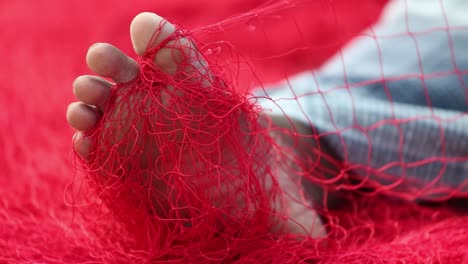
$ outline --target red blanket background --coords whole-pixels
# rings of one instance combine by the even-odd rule
[[[0,261],[25,261],[29,258],[53,263],[54,256],[80,255],[78,245],[85,246],[92,238],[82,230],[88,216],[78,213],[64,202],[68,185],[77,177],[72,160],[71,136],[73,132],[65,121],[66,105],[73,101],[71,84],[76,76],[91,72],[86,68],[85,55],[88,47],[95,42],[110,42],[134,57],[129,38],[129,24],[134,15],[142,11],[155,12],[188,29],[195,29],[231,18],[265,4],[277,4],[288,7],[283,1],[247,0],[152,0],[120,1],[102,0],[98,1],[86,0],[0,0],[0,159]],[[376,20],[386,1],[382,0],[317,0],[308,2],[304,7],[281,10],[248,21],[234,22],[231,27],[205,34],[196,35],[202,43],[224,40],[231,42],[236,49],[252,66],[262,83],[278,80],[289,74],[318,66],[348,40]],[[251,70],[243,70],[240,79],[240,86],[251,82],[253,76]]]

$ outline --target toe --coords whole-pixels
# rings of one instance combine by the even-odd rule
[[[67,111],[67,119],[70,125],[74,128],[79,131],[88,131],[94,127],[97,123],[99,119],[98,115],[95,109],[90,106],[80,102],[76,102],[69,105]]]
[[[116,83],[125,83],[130,81],[137,77],[139,69],[137,64],[134,60],[130,58],[121,51],[115,47],[109,44],[105,43],[97,43],[90,47],[87,54],[86,58],[88,65],[95,73],[104,77],[112,78]]]
[[[110,91],[112,84],[101,78],[94,76],[86,76],[78,76],[73,83],[73,92],[77,99],[86,104],[96,106],[102,109],[108,99],[110,95]]]
[[[170,74],[174,74],[185,56],[185,54],[191,45],[185,38],[179,38],[171,40],[166,43],[162,42],[176,31],[176,27],[163,18],[153,13],[141,13],[135,17],[130,26],[132,43],[136,53],[141,56],[144,56],[147,51],[152,48],[157,47],[163,43],[163,47],[155,54],[154,61],[155,65],[165,72]]]
[[[163,18],[153,13],[145,12],[136,16],[133,20],[130,27],[130,32],[133,46],[136,53],[141,56],[144,56],[147,50],[153,47],[157,47],[160,43],[176,31],[176,27]]]
[[[80,156],[85,158],[91,151],[91,141],[87,138],[85,137],[83,132],[76,132],[73,138],[73,143],[75,151],[80,155]]]

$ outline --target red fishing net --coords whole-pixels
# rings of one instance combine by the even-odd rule
[[[467,179],[463,165],[468,153],[463,147],[464,112],[467,69],[456,58],[461,55],[449,32],[468,35],[468,24],[450,25],[450,14],[440,0],[437,19],[443,21],[442,26],[411,29],[410,0],[400,2],[407,12],[402,31],[381,35],[361,30],[377,20],[385,2],[359,1],[362,5],[348,1],[268,1],[256,8],[209,26],[177,31],[153,47],[163,24],[156,30],[146,55],[138,60],[141,72],[136,80],[115,86],[98,126],[87,134],[95,147],[85,159],[76,157],[76,176],[63,180],[73,169],[49,165],[63,161],[50,154],[49,145],[58,153],[71,144],[54,144],[54,124],[36,130],[31,122],[27,127],[38,132],[30,136],[29,130],[14,128],[11,116],[2,120],[7,129],[14,129],[16,143],[9,143],[2,133],[0,141],[5,157],[0,162],[5,186],[23,186],[0,189],[0,260],[9,263],[375,263],[468,263],[466,216]],[[390,73],[384,62],[400,53],[387,54],[379,44],[384,39],[408,37],[418,43],[419,37],[440,32],[447,34],[448,49],[440,48],[451,60],[437,63],[454,65],[448,70],[424,71],[423,43],[404,53],[416,57],[416,72]],[[353,39],[366,38],[375,43],[369,62],[378,62],[368,75],[353,69],[352,58],[337,50]],[[427,88],[433,78],[455,76],[458,93],[450,94],[450,113],[441,112],[436,99],[447,95]],[[417,110],[405,108],[409,103],[396,95],[412,86],[411,82],[402,88],[392,81],[422,79]],[[168,73],[154,66],[154,56],[163,49],[171,51],[171,58],[178,63],[175,72]],[[320,68],[334,53],[341,70],[321,73]],[[414,124],[422,121],[423,130],[430,129],[433,141],[420,143],[417,139],[425,137]],[[308,71],[313,82],[299,83],[296,73]],[[358,89],[373,86],[373,91],[364,98]],[[379,92],[384,96],[378,101],[366,100]],[[65,203],[54,196],[65,189]],[[395,59],[404,69],[405,58]],[[4,105],[11,105],[3,94]],[[363,119],[361,113],[371,113]]]

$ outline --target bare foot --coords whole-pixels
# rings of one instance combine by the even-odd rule
[[[121,84],[126,83],[136,78],[139,73],[139,68],[136,61],[132,59],[115,47],[106,43],[97,43],[89,48],[86,59],[89,67],[99,76],[91,76],[87,75],[76,78],[73,84],[73,91],[79,102],[71,103],[68,108],[67,113],[67,119],[70,125],[77,130],[74,139],[76,149],[81,156],[86,157],[92,148],[89,141],[84,137],[84,133],[94,128],[97,124],[100,118],[98,113],[105,110],[106,104],[110,95],[110,90],[113,84],[100,77],[111,78],[116,84]],[[142,13],[134,18],[130,28],[132,42],[135,52],[142,57],[149,48],[157,46],[176,30],[174,25],[167,22],[157,15],[150,13]],[[177,67],[173,54],[170,49],[162,49],[156,54],[154,62],[156,66],[163,71],[173,73]],[[153,35],[158,37],[152,40]],[[160,31],[155,33],[155,30]]]
[[[135,61],[110,44],[99,43],[90,47],[86,57],[88,65],[99,76],[79,76],[73,84],[73,90],[76,97],[79,101],[69,105],[67,112],[67,119],[70,125],[77,130],[74,139],[75,149],[83,157],[87,157],[95,147],[89,139],[85,137],[86,133],[94,129],[101,119],[100,113],[106,110],[113,84],[101,77],[111,78],[116,84],[124,84],[136,78],[139,74],[139,66]],[[209,72],[204,70],[205,63],[201,56],[195,49],[191,42],[184,38],[168,41],[165,47],[159,50],[154,57],[154,65],[167,74],[171,75],[181,71],[181,65],[178,61],[188,57],[192,60],[191,67],[182,70],[182,72],[189,72],[197,69],[202,74],[200,84],[210,80]],[[142,13],[134,18],[130,28],[132,42],[135,52],[142,57],[149,48],[160,46],[176,30],[175,26],[169,23],[159,16],[151,13]],[[302,234],[309,234],[313,236],[320,236],[324,234],[320,227],[320,221],[314,212],[295,202],[288,198],[289,209],[292,219],[287,224],[291,233]],[[294,189],[299,187],[283,179],[279,180],[284,188],[290,188],[289,193],[299,193]],[[171,48],[171,41],[176,43],[179,49]],[[115,114],[122,115],[117,103]],[[120,133],[131,130],[129,126],[124,128]],[[148,150],[150,155],[158,155],[152,150]],[[148,161],[140,166],[150,166]],[[295,199],[298,199],[297,195],[289,195]],[[144,146],[145,150],[154,146]],[[158,211],[164,211],[164,208],[159,208]],[[158,205],[164,202],[158,201]]]

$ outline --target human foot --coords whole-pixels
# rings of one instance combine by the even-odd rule
[[[87,75],[76,78],[73,84],[73,90],[76,97],[79,101],[70,104],[67,110],[67,119],[70,125],[77,130],[73,140],[76,150],[82,157],[86,157],[90,152],[92,148],[91,143],[84,135],[96,126],[100,118],[100,112],[105,110],[110,93],[111,88],[114,84],[100,77]],[[112,45],[104,43],[97,43],[89,48],[86,58],[88,66],[98,75],[104,77],[112,79],[116,84],[123,84],[131,81],[137,77],[139,73],[139,68],[136,62]],[[143,56],[148,49],[157,46],[176,30],[175,26],[167,22],[157,15],[150,13],[140,13],[133,21],[130,28],[132,43],[135,51],[139,56]],[[158,52],[154,58],[154,64],[160,69],[165,72],[173,74],[177,67],[176,58],[181,59],[182,55],[179,49],[176,55],[171,48],[163,48]],[[185,41],[183,44],[187,47],[186,51],[189,51],[189,44]],[[179,40],[179,44],[183,42]]]
[[[170,75],[175,75],[182,72],[186,75],[178,78],[182,79],[188,76],[197,76],[196,83],[204,85],[211,80],[208,71],[204,70],[205,63],[201,56],[194,48],[192,43],[184,38],[178,38],[167,42],[167,38],[176,31],[175,27],[158,16],[150,13],[142,13],[133,20],[130,28],[132,42],[135,52],[142,57],[149,49],[159,46],[164,42],[164,47],[155,54],[153,63],[162,71]],[[96,146],[85,135],[94,129],[101,119],[101,113],[106,112],[113,84],[100,77],[92,76],[80,76],[75,81],[73,85],[75,95],[80,102],[70,104],[67,113],[67,118],[71,126],[78,131],[74,137],[74,144],[77,152],[86,159]],[[117,84],[125,84],[138,77],[140,73],[138,64],[119,50],[108,44],[101,43],[93,45],[88,51],[87,62],[90,68],[97,74],[103,77],[110,78]],[[313,232],[301,226],[306,226],[317,219],[315,214],[310,215],[304,212],[307,208],[299,207],[296,201],[290,207],[290,211],[294,211],[298,220],[288,222],[291,232],[300,234]],[[132,124],[132,116],[127,114],[126,110],[117,103],[114,107],[114,117],[119,115],[128,119],[124,124]],[[145,144],[146,156],[150,156],[156,159],[157,154],[153,149],[157,149],[154,143],[150,144]],[[115,136],[117,141],[126,132],[130,131],[131,127],[127,125]],[[164,183],[153,184],[155,189],[167,194],[169,190],[161,190]],[[144,167],[149,166],[147,158],[140,166]],[[142,95],[136,94],[133,99],[137,100],[141,99]],[[167,103],[167,95],[162,95],[162,101]],[[162,207],[156,210],[160,213],[167,209]],[[190,63],[180,64],[181,60],[187,62],[189,58]],[[199,71],[199,74],[192,75],[192,71]],[[158,204],[164,204],[166,201],[158,201]],[[119,150],[123,152],[128,150]]]

